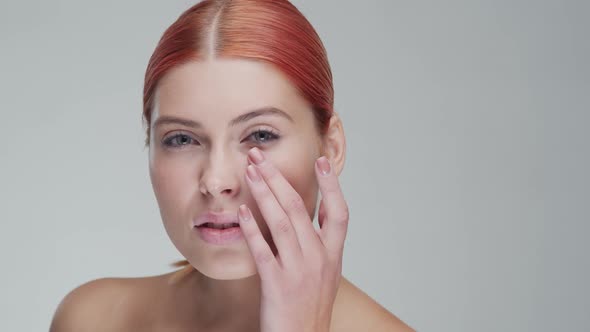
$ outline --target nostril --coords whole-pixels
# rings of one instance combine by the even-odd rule
[[[237,191],[232,188],[227,188],[229,189],[225,189],[219,193],[220,196],[224,196],[229,197],[236,195]]]

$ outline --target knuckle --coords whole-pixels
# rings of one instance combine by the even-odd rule
[[[290,210],[296,213],[301,213],[305,211],[306,210],[305,205],[302,198],[301,197],[297,195],[289,200],[287,207]]]
[[[289,218],[285,216],[286,217],[281,218],[276,224],[277,225],[277,229],[282,233],[287,233],[291,231],[291,223]]]
[[[345,204],[342,210],[342,217],[344,222],[346,222],[348,221],[350,216],[350,212],[348,206]]]
[[[328,184],[327,182],[325,189],[327,193],[332,194],[336,194],[340,192],[341,191],[339,186],[337,182],[329,182]]]
[[[344,227],[348,224],[350,213],[348,207],[345,206],[336,217],[335,220],[336,224],[340,225],[340,226]]]
[[[259,251],[254,254],[254,259],[260,264],[267,264],[271,262],[274,257],[272,253],[269,251]]]

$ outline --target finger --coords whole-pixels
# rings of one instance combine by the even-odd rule
[[[259,228],[250,210],[244,204],[239,207],[238,218],[241,230],[246,240],[247,244],[254,259],[259,273],[262,280],[270,279],[276,271],[278,269],[276,259],[268,244],[261,233]]]
[[[332,170],[328,159],[324,155],[316,160],[315,169],[325,210],[325,215],[322,221],[322,227],[320,232],[322,241],[327,249],[331,252],[337,255],[341,255],[348,226],[349,216],[348,207],[346,203],[336,174]]]
[[[303,253],[317,253],[321,242],[314,228],[306,206],[302,198],[281,173],[269,160],[265,160],[263,152],[256,148],[252,148],[250,155],[252,160],[257,164],[257,168],[278,202],[291,221],[301,248]]]
[[[325,210],[325,206],[323,198],[320,201],[319,209],[318,214],[318,222],[320,229],[322,229],[325,218],[325,214],[326,214]]]
[[[247,182],[262,215],[268,226],[282,263],[292,266],[297,263],[301,256],[301,250],[293,227],[291,221],[279,204],[270,189],[257,170],[254,165],[248,165],[246,173]]]

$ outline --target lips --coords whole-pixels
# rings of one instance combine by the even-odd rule
[[[216,245],[229,245],[241,241],[242,237],[242,232],[238,222],[237,213],[232,213],[224,212],[222,213],[208,212],[201,215],[193,221],[193,226],[195,231],[202,240],[208,243]]]
[[[239,221],[238,223],[237,213],[221,212],[213,212],[209,211],[201,215],[194,220],[193,225],[195,227],[206,227],[219,229],[223,229],[233,227],[239,227]]]
[[[218,224],[210,222],[208,222],[206,223],[196,227],[204,227],[218,229],[225,229],[233,227],[239,227],[239,224],[237,223],[230,223]]]

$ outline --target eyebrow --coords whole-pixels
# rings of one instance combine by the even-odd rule
[[[229,122],[228,127],[231,127],[250,120],[257,117],[266,115],[279,116],[283,117],[292,122],[294,122],[293,118],[289,114],[282,110],[278,108],[274,107],[263,107],[261,108],[255,109],[240,115],[233,119]],[[154,122],[154,128],[166,124],[179,124],[187,127],[198,128],[203,127],[201,123],[197,121],[192,120],[174,116],[161,116]]]

